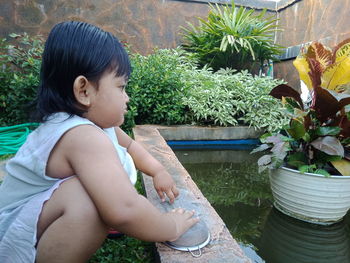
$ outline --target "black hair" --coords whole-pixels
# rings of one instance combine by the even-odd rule
[[[50,114],[63,111],[71,115],[74,114],[80,116],[86,111],[78,105],[73,92],[73,84],[75,79],[80,75],[84,76],[98,87],[98,82],[104,73],[109,70],[111,73],[114,69],[116,77],[122,76],[129,77],[131,70],[129,58],[127,53],[117,38],[110,33],[90,24],[76,21],[69,21],[60,23],[54,26],[49,35],[45,44],[44,52],[43,52],[39,86],[36,101],[36,110],[34,114],[34,119],[38,121],[45,121]]]

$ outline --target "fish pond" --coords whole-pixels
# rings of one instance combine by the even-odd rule
[[[301,263],[305,262],[330,263],[350,263],[350,216],[349,212],[342,222],[329,226],[321,226],[299,221],[283,214],[273,208],[273,200],[267,173],[258,174],[257,160],[260,156],[249,154],[253,146],[235,146],[230,147],[226,145],[219,150],[220,146],[197,146],[175,147],[170,144],[177,157],[205,196],[223,220],[234,238],[238,241],[245,254],[255,263]]]

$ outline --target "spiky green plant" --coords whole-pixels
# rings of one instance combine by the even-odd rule
[[[276,30],[279,30],[276,19],[272,16],[266,16],[266,8],[257,15],[253,9],[249,10],[243,7],[237,8],[232,0],[231,6],[227,5],[220,7],[218,4],[210,5],[209,12],[207,19],[199,18],[199,23],[198,27],[188,22],[188,28],[182,27],[183,31],[183,47],[188,51],[192,52],[192,55],[197,58],[201,66],[208,65],[215,70],[222,68],[231,68],[239,70],[246,69],[251,70],[257,65],[263,65],[264,61],[274,59],[276,55],[281,54],[281,46],[274,44],[274,37]]]

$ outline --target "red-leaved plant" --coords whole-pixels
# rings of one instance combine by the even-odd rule
[[[283,165],[288,167],[297,169],[302,172],[309,172],[321,174],[326,176],[335,175],[350,175],[350,113],[347,106],[350,102],[350,96],[348,90],[348,83],[350,79],[350,39],[343,41],[332,50],[315,41],[303,51],[294,62],[301,78],[309,89],[311,98],[308,103],[303,103],[299,93],[289,86],[283,84],[276,87],[270,92],[271,96],[282,100],[287,114],[290,118],[290,124],[278,133],[266,133],[260,137],[262,144],[252,152],[269,151],[258,160],[259,170],[272,169],[277,168]]]

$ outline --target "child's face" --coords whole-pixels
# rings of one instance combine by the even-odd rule
[[[125,77],[115,77],[115,72],[108,72],[103,75],[99,82],[99,88],[92,91],[90,103],[86,117],[97,125],[103,128],[108,128],[116,126],[120,126],[124,121],[124,116],[127,111],[127,103],[129,102],[129,98],[125,91],[125,87],[127,83]]]

